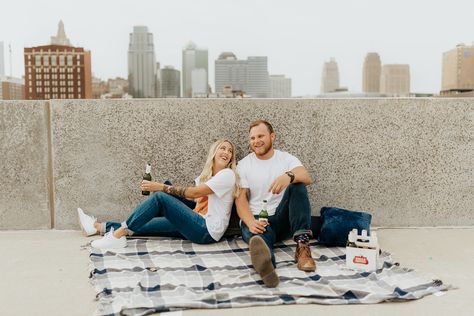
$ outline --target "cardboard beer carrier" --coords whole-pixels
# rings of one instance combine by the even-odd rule
[[[369,237],[366,230],[362,230],[362,234],[358,235],[358,229],[354,229],[349,232],[348,238],[348,242],[346,248],[346,266],[351,269],[354,269],[368,271],[374,271],[377,269],[377,265],[379,250],[378,240],[375,232],[373,231]]]

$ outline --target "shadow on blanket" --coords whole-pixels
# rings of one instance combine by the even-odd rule
[[[437,280],[431,280],[410,269],[404,268],[393,262],[389,253],[383,252],[380,257],[379,269],[372,273],[351,271],[345,268],[345,255],[344,248],[329,248],[312,244],[313,257],[317,259],[317,272],[308,273],[297,270],[293,257],[296,244],[291,240],[276,245],[275,254],[280,284],[277,288],[267,288],[253,269],[248,253],[248,246],[241,238],[227,239],[215,244],[207,245],[198,245],[185,240],[156,237],[145,239],[136,238],[129,239],[126,248],[112,251],[91,250],[91,281],[97,293],[99,315],[145,315],[158,312],[180,309],[201,308],[228,308],[264,305],[293,304],[369,304],[387,301],[404,301],[417,299],[435,292],[446,290],[450,287]]]

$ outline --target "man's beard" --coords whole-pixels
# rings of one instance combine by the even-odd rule
[[[272,148],[273,143],[272,143],[271,139],[268,145],[269,146],[265,146],[258,148],[261,150],[263,147],[263,153],[258,153],[258,155],[254,148],[253,151],[259,156],[263,156],[267,154]]]

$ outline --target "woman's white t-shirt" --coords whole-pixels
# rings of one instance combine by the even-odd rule
[[[214,240],[218,241],[223,235],[229,224],[232,206],[234,200],[233,191],[236,178],[234,172],[230,169],[227,168],[222,170],[205,182],[205,184],[214,192],[208,196],[208,212],[204,216],[209,233]],[[200,184],[199,178],[195,178],[196,185]]]

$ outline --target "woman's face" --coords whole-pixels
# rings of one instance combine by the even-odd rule
[[[214,165],[217,166],[224,168],[228,166],[232,159],[233,154],[233,150],[232,145],[228,142],[226,141],[219,145],[219,146],[214,157]]]

